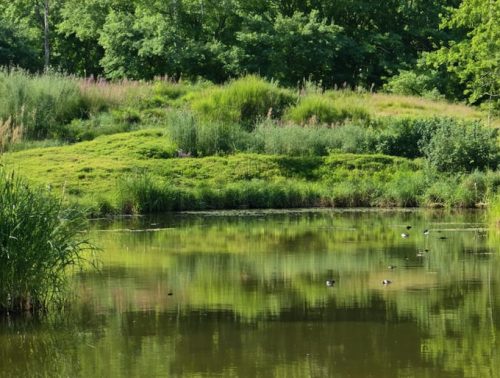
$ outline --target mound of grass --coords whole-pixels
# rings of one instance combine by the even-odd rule
[[[66,207],[47,190],[29,187],[25,182],[13,175],[0,170],[0,313],[7,312],[38,311],[46,308],[61,301],[66,287],[67,268],[82,267],[85,261],[84,251],[93,248],[85,239],[81,231],[85,229],[85,218],[83,213]]]
[[[297,105],[289,109],[285,114],[285,118],[299,124],[331,124],[343,122],[347,120],[369,120],[369,114],[366,109],[354,103],[350,103],[347,101],[342,101],[338,98],[322,94],[312,94],[301,97]]]
[[[236,80],[223,87],[215,87],[202,92],[193,100],[191,105],[194,111],[199,114],[202,118],[210,120],[232,123],[239,123],[247,130],[252,130],[256,122],[267,117],[279,119],[286,108],[296,101],[296,97],[291,91],[281,88],[275,83],[266,81],[256,76],[246,76],[246,77]]]

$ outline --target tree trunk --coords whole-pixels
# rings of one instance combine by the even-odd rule
[[[44,69],[46,72],[49,68],[50,60],[50,52],[49,31],[49,0],[44,0],[44,13],[43,17],[44,23]]]

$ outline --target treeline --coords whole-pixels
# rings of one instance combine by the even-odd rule
[[[80,76],[102,76],[109,78],[151,79],[156,76],[204,78],[214,82],[221,82],[252,72],[294,87],[304,79],[322,83],[324,87],[343,86],[381,87],[390,77],[397,77],[386,87],[390,90],[407,94],[443,96],[453,99],[469,98],[473,102],[495,99],[498,93],[498,66],[499,28],[498,24],[499,2],[490,0],[388,0],[383,2],[368,0],[268,0],[15,0],[0,3],[0,65],[16,66],[35,71],[50,67]]]

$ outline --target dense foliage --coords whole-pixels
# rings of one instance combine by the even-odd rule
[[[26,182],[1,170],[0,176],[0,312],[30,311],[43,309],[61,299],[65,288],[66,268],[83,265],[84,259],[83,252],[90,247],[81,233],[85,219],[82,213],[63,206],[61,201],[46,190],[28,187]]]

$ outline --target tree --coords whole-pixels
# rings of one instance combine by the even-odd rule
[[[465,93],[471,103],[477,103],[488,101],[496,104],[497,110],[500,91],[500,22],[500,0],[464,0],[458,9],[451,9],[448,16],[444,18],[441,27],[462,32],[465,37],[452,41],[438,50],[426,56],[427,61],[435,66],[445,66],[449,72],[457,76],[466,87]]]

